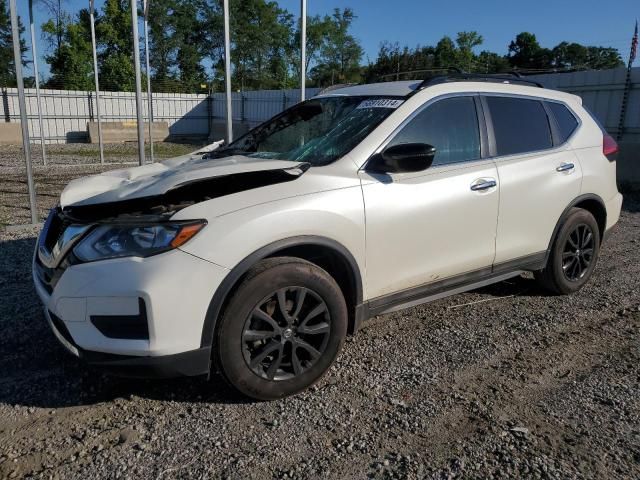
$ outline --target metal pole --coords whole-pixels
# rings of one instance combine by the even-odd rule
[[[12,38],[16,79],[18,91],[22,136],[26,168],[27,181],[30,205],[31,221],[34,224],[38,222],[38,218],[34,185],[31,160],[29,133],[27,120],[26,107],[22,69],[22,60],[18,20],[15,0],[10,0],[10,13],[12,32]]]
[[[223,3],[224,29],[224,40],[225,62],[225,82],[226,104],[226,140],[227,144],[231,143],[233,139],[232,114],[231,106],[232,102],[231,91],[231,76],[230,53],[230,43],[229,20],[229,0],[224,0]]]
[[[154,120],[153,113],[152,92],[151,87],[150,56],[148,33],[148,13],[149,5],[151,0],[143,0],[144,24],[145,50],[146,64],[147,86],[148,115],[149,123],[148,127],[150,148],[150,161],[154,163],[154,150],[152,129]]]
[[[98,127],[99,147],[100,163],[104,165],[104,152],[102,128],[102,124],[100,110],[100,94],[98,74],[97,54],[95,30],[94,5],[94,0],[90,0],[90,21],[92,44],[94,78],[96,99],[96,112]]]
[[[306,0],[301,0],[301,74],[300,82],[301,86],[301,101],[305,101],[306,74],[306,25],[307,9]]]
[[[37,109],[39,125],[41,145],[41,150],[43,161],[43,165],[47,166],[47,161],[45,147],[45,140],[42,116],[41,101],[39,82],[39,74],[37,58],[37,52],[35,36],[35,31],[32,4],[33,0],[29,0],[29,6],[30,26],[32,58],[34,69],[34,74],[36,90],[37,105]]]
[[[131,0],[132,31],[133,39],[133,56],[135,72],[136,98],[137,132],[139,156],[139,164],[142,165],[145,163],[144,138],[144,129],[142,109],[141,77],[138,29],[137,0]]]

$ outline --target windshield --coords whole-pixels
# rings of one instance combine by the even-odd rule
[[[307,162],[314,166],[325,165],[332,162],[347,153],[357,145],[396,108],[402,103],[403,99],[359,96],[335,96],[308,100],[289,109],[254,129],[228,146],[214,151],[208,154],[209,158],[220,158],[232,155],[243,155],[255,158],[286,160]]]

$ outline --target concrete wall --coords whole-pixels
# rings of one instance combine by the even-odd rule
[[[22,144],[22,135],[21,126],[20,122],[10,123],[0,123],[0,145],[15,144]]]
[[[137,142],[137,122],[133,121],[125,122],[106,122],[102,124],[103,143],[110,143]],[[152,133],[154,141],[165,141],[170,137],[168,123],[163,121],[161,122],[154,121],[152,125]],[[98,122],[88,122],[87,126],[87,130],[90,143],[99,143]],[[145,142],[149,142],[148,133],[149,123],[144,121]]]

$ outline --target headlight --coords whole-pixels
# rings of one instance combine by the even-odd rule
[[[82,262],[88,262],[98,260],[133,256],[146,257],[170,250],[181,246],[196,234],[207,224],[204,220],[186,223],[173,223],[149,225],[99,225],[84,238],[79,243],[73,250],[74,255]]]

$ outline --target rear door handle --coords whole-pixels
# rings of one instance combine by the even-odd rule
[[[497,186],[497,182],[493,179],[480,179],[475,182],[471,184],[470,189],[473,191],[481,191],[489,189]]]
[[[572,163],[566,163],[562,162],[556,169],[557,172],[563,172],[573,170],[575,167],[576,166]]]

